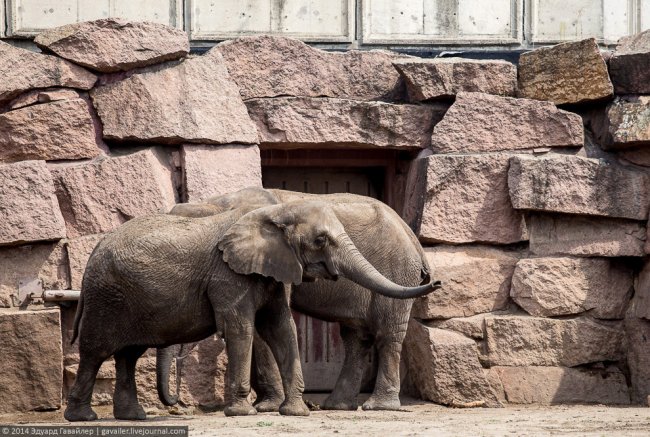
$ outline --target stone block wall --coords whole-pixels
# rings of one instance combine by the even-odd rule
[[[0,377],[0,412],[59,409],[75,376],[78,360],[77,346],[69,344],[76,305],[44,305],[37,300],[24,311],[17,307],[20,288],[32,284],[30,290],[38,297],[43,289],[81,289],[86,260],[101,237],[133,217],[167,211],[178,201],[196,200],[253,185],[261,186],[261,170],[256,128],[219,52],[190,57],[187,34],[170,27],[148,23],[125,24],[117,20],[100,20],[42,34],[35,40],[44,53],[35,53],[0,42],[0,64],[13,68],[0,68],[0,287],[0,347],[3,372]],[[185,361],[186,378],[180,393],[187,404],[213,408],[223,405],[224,341],[213,337],[202,341]],[[151,408],[161,407],[155,389],[155,354],[141,358],[138,371],[139,393],[144,405]],[[97,404],[111,403],[115,372],[110,360],[101,369],[93,400]]]
[[[435,276],[446,284],[441,291],[415,302],[404,351],[405,391],[448,406],[497,406],[504,403],[591,403],[624,404],[644,402],[650,390],[650,268],[645,267],[650,181],[650,101],[643,95],[648,73],[634,67],[650,59],[650,32],[622,42],[607,64],[593,39],[524,53],[518,68],[506,62],[454,59],[421,59],[385,51],[329,53],[288,38],[265,36],[241,38],[217,45],[202,56],[190,55],[186,34],[161,25],[133,23],[125,27],[110,19],[46,31],[35,40],[44,52],[35,53],[0,42],[0,308],[2,374],[0,387],[10,387],[13,402],[3,402],[10,392],[0,390],[0,412],[58,409],[75,374],[78,357],[75,345],[69,345],[75,306],[29,305],[29,311],[18,310],[16,300],[21,289],[80,289],[86,260],[101,237],[133,217],[167,211],[176,202],[197,201],[248,186],[262,186],[260,149],[394,149],[414,157],[403,197],[403,215],[422,242]],[[210,337],[199,344],[185,362],[182,395],[185,404],[214,409],[223,403],[224,342]],[[139,362],[139,394],[146,407],[160,408],[155,391],[155,355],[148,354]],[[115,369],[109,361],[101,369],[93,402],[110,403]]]
[[[567,43],[522,54],[518,67],[517,97],[461,90],[442,120],[433,129],[431,154],[413,162],[404,215],[424,244],[435,274],[446,284],[440,293],[420,299],[414,307],[405,355],[412,393],[445,404],[487,405],[494,402],[521,404],[584,403],[627,404],[648,402],[648,376],[648,317],[645,312],[648,208],[650,183],[645,152],[650,143],[650,110],[643,87],[649,75],[631,66],[610,76],[605,58],[613,65],[622,65],[630,50],[627,38],[612,54],[601,54],[594,40]],[[459,368],[455,356],[445,359],[445,344],[468,348],[467,338],[472,339],[473,360],[482,366]],[[636,55],[650,60],[650,31],[634,37]],[[439,75],[438,61],[432,59],[428,77]],[[408,95],[423,96],[422,85],[407,84],[415,89]],[[453,339],[447,335],[449,329],[461,335]],[[442,389],[455,380],[454,391]],[[459,400],[455,390],[468,394]],[[477,384],[483,387],[483,392],[473,391]],[[422,61],[412,65],[422,68]]]

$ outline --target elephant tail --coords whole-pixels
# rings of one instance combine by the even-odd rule
[[[73,334],[69,344],[74,344],[78,336],[79,331],[79,327],[84,306],[84,293],[81,292],[73,324]]]
[[[428,284],[431,281],[432,277],[431,267],[430,267],[424,250],[417,237],[411,228],[402,220],[400,220],[404,230],[408,236],[419,255],[421,263],[421,280],[420,285]]]
[[[421,276],[422,282],[421,280],[420,286],[428,283],[432,280],[431,273],[431,269],[429,265],[426,257],[422,248],[418,242],[417,247],[419,252],[422,265],[421,268]]]
[[[172,406],[178,403],[178,392],[176,395],[172,395],[169,391],[169,380],[171,368],[171,363],[174,353],[174,346],[163,348],[158,348],[156,358],[156,374],[157,390],[160,401],[167,406]],[[179,384],[180,381],[177,380],[177,388]],[[181,377],[177,375],[177,379]]]
[[[416,250],[420,258],[421,266],[421,273],[420,271],[421,280],[420,285],[428,284],[431,280],[431,268],[429,265],[426,255],[422,246],[417,237],[411,228],[400,218],[400,222],[404,231],[408,236],[413,246]]]

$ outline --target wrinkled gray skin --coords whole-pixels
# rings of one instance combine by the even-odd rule
[[[323,281],[293,285],[291,307],[300,312],[321,319],[339,323],[345,350],[345,360],[334,389],[321,407],[325,409],[353,410],[357,408],[357,396],[360,391],[364,369],[373,344],[378,348],[378,373],[373,394],[362,406],[366,410],[381,409],[394,410],[400,407],[399,392],[400,388],[399,367],[402,344],[405,336],[413,299],[397,300],[374,294],[367,289],[346,279],[335,282]],[[382,274],[396,283],[406,286],[416,286],[429,281],[429,268],[421,246],[411,230],[392,209],[375,199],[349,194],[314,195],[278,190],[248,188],[235,193],[209,199],[206,204],[182,204],[175,207],[170,214],[205,214],[216,210],[221,211],[243,205],[254,206],[307,199],[327,202],[347,231],[350,238],[365,258]],[[257,411],[277,411],[283,399],[283,387],[270,350],[261,336],[257,335],[254,342],[254,359],[255,363],[254,388],[258,395],[256,405]],[[159,373],[171,363],[158,361]],[[168,396],[166,382],[161,397]]]
[[[249,401],[252,346],[255,323],[278,363],[284,394],[280,410],[281,414],[308,415],[309,411],[302,400],[303,383],[295,332],[283,283],[300,285],[304,279],[336,279],[339,274],[351,277],[376,291],[390,295],[419,295],[431,291],[431,285],[406,289],[382,277],[358,252],[330,207],[322,202],[297,202],[254,209],[242,208],[203,218],[191,218],[168,215],[157,215],[133,219],[110,234],[98,244],[88,261],[82,284],[81,298],[75,319],[73,342],[78,333],[80,360],[77,377],[69,395],[64,417],[69,421],[92,420],[98,418],[89,405],[97,372],[103,361],[112,355],[115,359],[116,379],[113,415],[119,419],[142,419],[146,417],[136,395],[135,370],[137,360],[150,346],[162,349],[174,344],[195,342],[217,332],[226,337],[228,358],[227,381],[230,400],[224,411],[225,415],[245,415],[257,413]]]

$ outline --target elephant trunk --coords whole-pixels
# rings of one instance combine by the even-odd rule
[[[337,238],[338,248],[340,250],[341,256],[337,258],[336,266],[342,275],[356,283],[372,291],[388,297],[400,299],[408,299],[423,296],[441,287],[441,281],[433,281],[428,284],[414,287],[409,287],[398,285],[385,277],[371,265],[363,255],[359,251],[351,240],[345,233]]]
[[[171,365],[171,361],[174,356],[173,350],[174,350],[173,346],[163,348],[158,348],[157,351],[156,369],[157,385],[157,389],[159,398],[162,403],[167,406],[172,406],[178,403],[178,393],[175,395],[171,395],[169,391],[169,380]]]

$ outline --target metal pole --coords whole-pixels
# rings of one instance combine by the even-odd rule
[[[72,301],[78,301],[80,296],[80,290],[45,290],[42,296],[44,301],[49,302]]]

